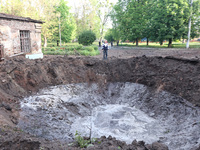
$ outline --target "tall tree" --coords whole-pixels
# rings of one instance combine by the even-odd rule
[[[194,0],[193,2],[192,9],[191,24],[191,38],[199,37],[200,33],[200,0]]]
[[[60,20],[60,24],[61,36],[62,41],[66,42],[70,42],[71,40],[75,39],[76,26],[75,21],[73,15],[69,12],[70,8],[67,6],[67,2],[63,0],[60,0],[60,1],[56,9],[56,13],[59,13],[60,14],[58,21]],[[54,35],[54,39],[59,39],[58,36],[59,35],[58,32],[59,28],[57,23],[57,26],[55,26],[57,29]]]
[[[156,39],[162,43],[164,41],[162,40],[168,39],[169,43],[168,42],[168,47],[171,47],[172,45],[172,41],[177,39],[181,39],[187,31],[187,26],[189,15],[189,5],[187,1],[188,0],[158,0],[160,1],[155,0],[153,4],[154,5],[153,7],[154,11],[152,11],[152,16],[151,23],[152,27],[151,27],[154,32],[152,32],[152,39]]]
[[[144,37],[145,26],[147,21],[145,17],[145,12],[147,1],[145,0],[124,0],[126,1],[119,0],[119,1],[115,7],[116,17],[118,21],[119,27],[121,31],[122,36],[124,40],[126,39],[136,42],[136,46],[138,46],[138,41],[142,38]]]
[[[23,9],[20,8],[22,8],[24,4],[23,5],[23,1],[19,0],[8,0],[6,1],[1,1],[1,12],[13,15],[22,16],[24,13]]]
[[[75,8],[74,15],[76,21],[77,27],[77,36],[84,31],[89,30],[91,30],[96,34],[97,38],[100,36],[100,21],[97,15],[96,16],[96,11],[94,7],[93,6],[93,1],[87,0],[78,0],[78,5],[75,4]]]
[[[39,5],[36,7],[38,7],[38,11],[40,11],[39,16],[40,19],[45,22],[42,26],[42,36],[44,39],[44,47],[48,46],[47,45],[48,40],[52,40],[53,38],[53,36],[56,30],[56,28],[54,28],[57,24],[57,17],[55,11],[56,13],[56,9],[55,9],[57,5],[58,5],[56,1],[52,0],[38,0]]]
[[[112,8],[113,4],[109,2],[111,1],[108,0],[89,0],[94,2],[92,3],[94,8],[95,8],[97,16],[99,17],[100,21],[100,34],[99,41],[101,47],[101,43],[104,35],[105,28],[108,22],[109,18]]]

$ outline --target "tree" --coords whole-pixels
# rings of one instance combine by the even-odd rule
[[[98,38],[100,35],[100,22],[99,18],[96,14],[96,11],[93,4],[93,1],[89,0],[78,0],[78,5],[75,4],[75,7],[74,16],[77,27],[76,34],[77,32],[77,36],[81,33],[86,30],[92,30]]]
[[[116,13],[115,9],[112,9],[111,13],[110,17],[111,15],[112,25],[112,29],[110,29],[111,31],[109,32],[111,32],[114,39],[114,41],[118,42],[117,43],[117,47],[118,46],[120,38],[120,31],[118,21],[116,17]]]
[[[56,9],[55,9],[57,5],[58,5],[56,1],[52,0],[39,0],[37,5],[38,9],[38,11],[42,10],[42,12],[39,16],[41,20],[45,22],[42,26],[42,36],[44,39],[44,47],[48,46],[47,45],[48,39],[51,40],[53,39],[53,36],[56,30],[55,26],[57,25],[57,17],[55,11],[56,13]]]
[[[113,28],[108,30],[106,33],[104,38],[109,42],[111,42],[111,46],[115,40],[117,42],[117,46],[118,46],[120,37],[119,34],[119,33],[115,27],[113,25]]]
[[[118,27],[119,27],[121,31],[121,35],[123,40],[128,40],[136,42],[136,46],[138,46],[138,41],[142,38],[144,37],[144,33],[146,21],[145,15],[144,11],[145,12],[147,1],[145,0],[128,0],[122,1],[124,0],[119,0],[119,1],[115,6],[114,8],[116,13],[116,18],[119,25]]]
[[[84,31],[79,35],[78,40],[79,44],[82,44],[88,46],[86,45],[90,45],[96,40],[96,36],[94,32],[90,30],[86,30],[88,31]]]
[[[200,6],[199,8],[200,4],[200,0],[194,0],[193,4],[191,10],[192,8],[191,13],[191,36],[190,34],[191,38],[193,38],[198,37],[200,34]]]
[[[75,39],[76,31],[76,26],[75,21],[72,15],[69,11],[71,9],[67,6],[67,2],[63,1],[65,0],[60,0],[60,1],[56,9],[56,13],[59,13],[60,14],[59,18],[60,16],[60,22],[61,28],[60,26],[61,30],[60,28],[62,35],[61,33],[61,37],[62,41],[66,42],[70,42],[71,40]],[[56,28],[56,32],[54,34],[54,40],[60,39],[58,38],[59,34],[58,32],[59,30],[58,24],[54,27]]]
[[[106,33],[104,38],[109,42],[111,42],[115,41],[114,36],[112,32],[112,29],[109,29]]]
[[[1,12],[9,14],[18,16],[22,16],[24,14],[24,10],[20,8],[23,7],[24,4],[23,3],[21,0],[8,0],[6,1],[1,1]]]
[[[168,47],[171,47],[172,45],[172,41],[178,39],[180,39],[186,34],[187,30],[187,24],[189,17],[189,6],[187,2],[187,0],[158,0],[160,1],[155,0],[154,2],[153,0],[153,7],[151,23],[151,27],[152,31],[153,31],[150,38],[158,40],[162,45],[163,40],[168,39],[169,43],[168,42]]]

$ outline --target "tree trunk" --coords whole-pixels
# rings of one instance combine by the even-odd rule
[[[117,42],[117,46],[119,46],[119,39]]]
[[[44,47],[47,47],[47,39],[45,35],[44,40]]]
[[[172,38],[169,39],[168,48],[170,48],[172,47]]]
[[[163,44],[163,40],[161,41],[160,42],[160,46],[164,45]]]
[[[184,40],[183,38],[182,43],[185,43],[185,39]]]
[[[136,46],[138,46],[138,38],[136,38]]]
[[[147,47],[149,44],[149,38],[147,38]]]
[[[99,39],[99,47],[101,47],[102,37]]]

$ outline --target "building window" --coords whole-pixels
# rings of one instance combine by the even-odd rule
[[[24,30],[25,31],[20,31],[20,38],[21,52],[28,53],[32,52],[31,51],[30,42],[30,31]]]

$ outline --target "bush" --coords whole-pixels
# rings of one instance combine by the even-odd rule
[[[78,50],[82,50],[83,48],[83,46],[82,45],[78,45],[78,47],[77,45],[75,49]]]
[[[93,52],[94,50],[95,49],[91,46],[89,47],[85,47],[84,49],[90,52]]]
[[[97,51],[98,50],[98,46],[93,46],[94,50]]]
[[[90,45],[96,40],[96,36],[95,33],[90,30],[86,31],[84,31],[79,35],[78,40],[79,44],[85,45],[86,46]]]
[[[78,144],[81,148],[87,147],[89,145],[90,141],[88,140],[86,140],[80,135],[81,134],[76,131],[75,135],[75,139]]]

